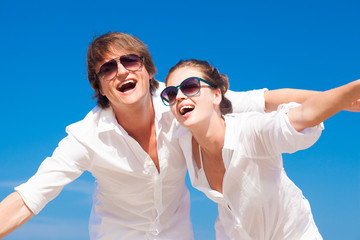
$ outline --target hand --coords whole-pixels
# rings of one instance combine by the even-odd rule
[[[360,112],[360,99],[357,100],[351,103],[351,105],[347,106],[349,107],[344,108],[344,110],[354,112]]]

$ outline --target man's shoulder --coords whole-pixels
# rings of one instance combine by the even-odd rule
[[[94,133],[97,129],[101,120],[101,116],[103,111],[103,109],[98,106],[96,106],[88,113],[87,114],[83,119],[68,126],[67,125],[66,131],[69,133],[78,135],[79,134],[86,135]]]

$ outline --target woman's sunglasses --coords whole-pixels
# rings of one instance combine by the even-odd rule
[[[182,92],[182,93],[188,97],[190,97],[194,96],[199,93],[199,92],[201,88],[200,82],[202,82],[206,83],[211,87],[215,87],[213,84],[200,78],[196,77],[190,77],[181,82],[181,84],[177,86],[170,86],[165,88],[161,93],[161,98],[164,104],[168,106],[169,106],[173,105],[176,101],[176,97],[178,92],[179,87]]]
[[[127,71],[133,72],[138,70],[142,67],[143,63],[143,57],[140,57],[134,54],[127,54],[129,55],[124,55],[113,59],[103,64],[100,68],[99,72],[97,73],[97,77],[98,77],[103,80],[108,81],[109,81],[115,78],[118,72],[118,63],[116,62],[120,62]]]

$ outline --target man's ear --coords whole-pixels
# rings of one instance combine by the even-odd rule
[[[100,87],[98,90],[99,93],[103,96],[105,95],[103,94],[101,86]]]

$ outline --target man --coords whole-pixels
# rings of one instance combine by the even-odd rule
[[[64,186],[77,178],[85,171],[90,171],[96,180],[89,226],[90,239],[193,239],[193,235],[190,217],[190,202],[189,193],[185,185],[186,165],[183,155],[177,141],[171,138],[174,130],[174,119],[169,108],[162,104],[159,95],[158,83],[154,78],[156,69],[149,52],[145,45],[136,37],[122,33],[115,32],[106,34],[94,40],[88,49],[87,62],[88,77],[95,94],[98,104],[83,120],[67,127],[68,136],[61,141],[51,157],[44,160],[36,174],[26,183],[15,188],[15,192],[11,194],[0,203],[0,238],[4,237],[26,222],[35,214],[39,213],[44,206],[58,195]],[[228,97],[233,101],[234,112],[273,110],[279,103],[291,100],[303,101],[310,92],[301,92],[301,94],[293,94],[292,90],[284,90],[270,91],[259,90],[241,93],[230,93]]]

